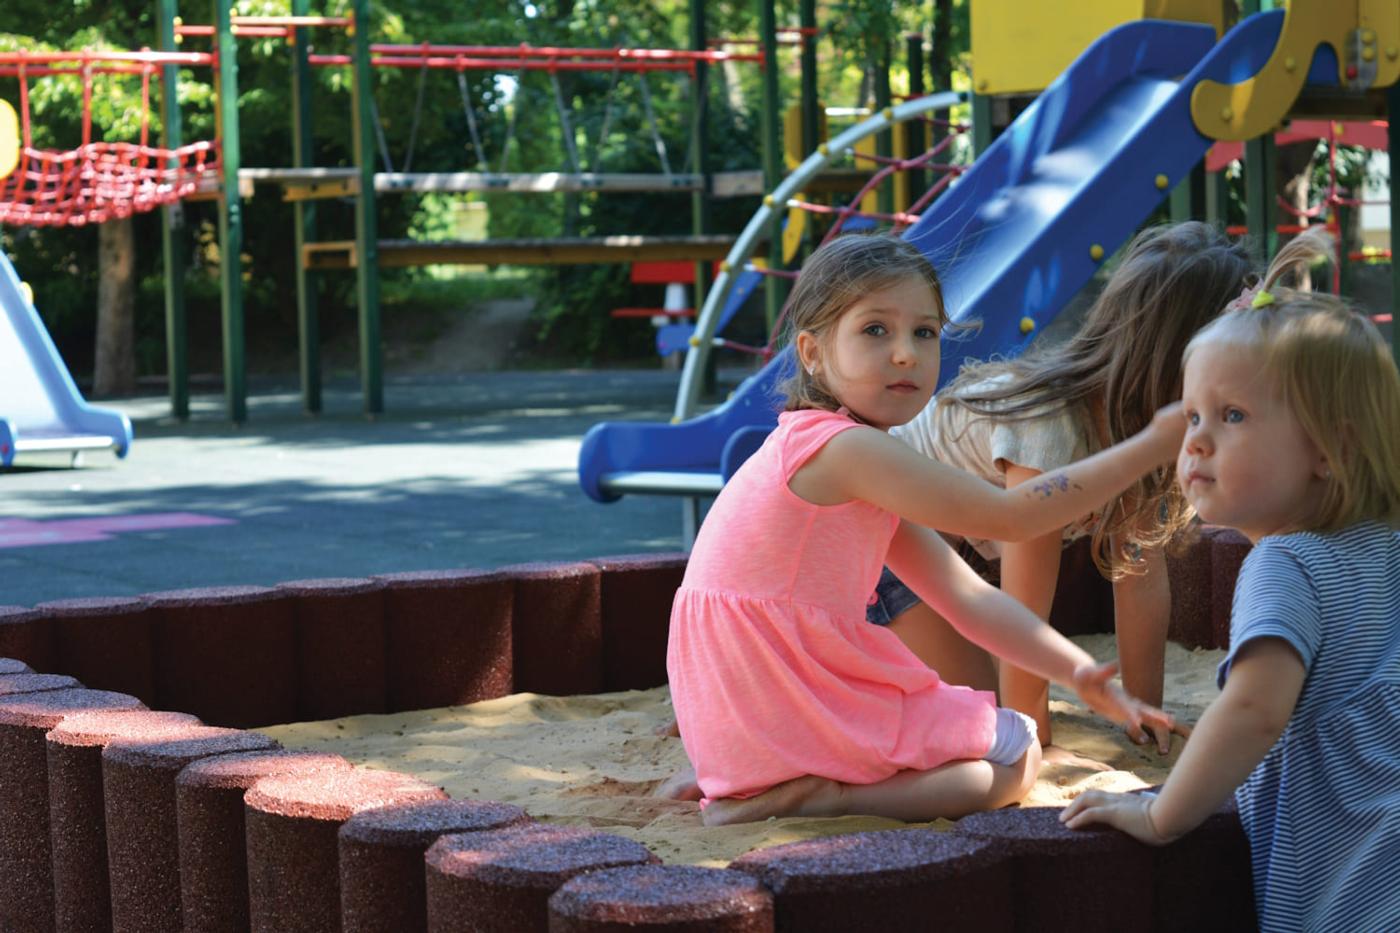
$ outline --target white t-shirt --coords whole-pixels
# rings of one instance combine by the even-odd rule
[[[1008,463],[1043,472],[1056,469],[1093,454],[1101,448],[1087,410],[1080,404],[1056,407],[1042,413],[1021,414],[1000,418],[979,414],[953,402],[946,389],[909,422],[891,429],[890,433],[928,457],[971,473],[1005,489]],[[1067,543],[1092,531],[1097,516],[1091,515],[1065,528],[1064,539]],[[970,538],[966,539],[982,556],[992,560],[1001,556],[1001,542]],[[1006,382],[1011,376],[1003,373],[969,386],[958,394],[976,394]],[[994,411],[1005,404],[999,402],[986,406]]]

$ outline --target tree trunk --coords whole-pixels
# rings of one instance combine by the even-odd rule
[[[106,221],[99,226],[99,288],[93,394],[98,397],[132,393],[135,387],[134,321],[135,267],[133,225],[130,217]]]

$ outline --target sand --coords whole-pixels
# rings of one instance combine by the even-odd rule
[[[452,797],[496,800],[516,804],[540,820],[599,828],[640,841],[668,863],[721,867],[746,851],[818,836],[919,825],[947,828],[953,823],[911,824],[871,817],[773,819],[753,824],[706,829],[701,823],[697,804],[652,798],[649,792],[686,762],[680,740],[656,734],[673,718],[667,690],[659,689],[570,697],[519,694],[466,706],[276,726],[259,730],[289,747],[338,754],[364,767],[402,771],[444,788]],[[1068,690],[1052,687],[1051,707],[1056,744],[1111,767],[1106,772],[1065,764],[1045,766],[1025,805],[1062,805],[1087,788],[1126,790],[1161,782],[1182,748],[1177,738],[1168,757],[1134,745],[1117,727],[1086,710]],[[1217,650],[1190,650],[1168,644],[1165,705],[1179,719],[1193,723],[1216,694],[1213,671],[1225,653]],[[1111,634],[1073,639],[1097,658],[1112,657],[1115,645]]]

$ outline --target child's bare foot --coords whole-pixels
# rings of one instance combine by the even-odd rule
[[[672,718],[669,722],[662,726],[657,727],[654,734],[661,737],[679,737],[678,721]]]
[[[1075,753],[1068,749],[1051,744],[1042,747],[1042,767],[1056,766],[1077,768],[1098,772],[1114,770],[1111,765]]]
[[[663,780],[652,792],[652,796],[679,801],[698,801],[703,797],[703,793],[699,787],[693,767],[688,766]]]
[[[701,813],[705,826],[715,826],[764,820],[770,817],[801,816],[839,816],[843,787],[837,782],[811,774],[782,783],[752,798],[722,798],[713,800]]]

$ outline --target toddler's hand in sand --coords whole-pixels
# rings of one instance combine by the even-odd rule
[[[1151,807],[1156,795],[1123,794],[1089,790],[1080,795],[1063,810],[1059,818],[1069,829],[1080,829],[1096,824],[1106,825],[1117,829],[1148,845],[1161,846],[1174,840],[1158,833],[1152,819]]]
[[[1097,713],[1128,727],[1129,733],[1147,726],[1157,734],[1164,730],[1169,733],[1174,727],[1174,721],[1170,715],[1128,694],[1112,680],[1118,669],[1117,663],[1108,662],[1101,664],[1086,664],[1076,669],[1073,676],[1073,687],[1084,702]]]

